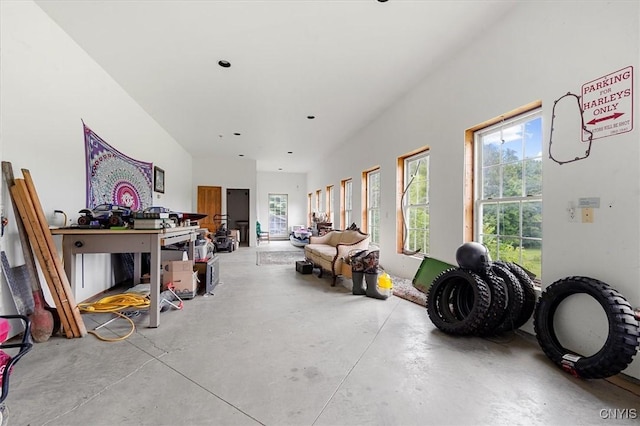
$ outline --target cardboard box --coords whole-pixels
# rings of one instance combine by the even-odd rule
[[[175,289],[173,289],[180,298],[185,299],[190,299],[196,296],[197,288],[197,281],[198,283],[197,273],[193,269],[193,262],[190,260],[186,261],[170,261],[162,264],[162,278],[163,290],[165,290],[168,283],[172,283]]]
[[[185,261],[172,261],[162,262],[162,268],[163,272],[193,272],[193,260],[187,260]]]
[[[190,299],[196,296],[197,290],[197,282],[198,284],[197,272],[192,271],[190,272],[164,272],[162,277],[163,289],[166,289],[166,285],[172,282],[174,291],[181,299]]]

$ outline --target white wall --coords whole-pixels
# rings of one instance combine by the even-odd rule
[[[378,119],[352,137],[319,168],[308,174],[308,192],[350,176],[354,178],[354,212],[360,212],[360,172],[380,163],[382,188],[381,263],[390,273],[409,278],[417,271],[420,260],[395,253],[396,218],[396,158],[423,145],[431,146],[430,192],[431,232],[431,255],[455,264],[455,250],[463,241],[463,146],[465,129],[536,100],[542,100],[544,119],[544,150],[543,288],[560,278],[572,275],[590,276],[607,282],[619,291],[636,307],[640,306],[640,244],[640,222],[637,217],[640,193],[638,130],[638,112],[634,113],[635,128],[632,132],[594,141],[589,159],[561,166],[546,157],[552,107],[555,100],[570,91],[579,94],[582,84],[630,65],[634,66],[637,80],[639,66],[640,2],[568,2],[522,2],[498,25],[488,29],[485,34],[424,80],[421,84],[382,114]],[[568,223],[566,210],[568,202],[580,197],[600,197],[602,206],[596,210],[594,224]],[[593,306],[585,304],[576,308],[572,320],[584,324],[594,315]],[[596,341],[601,338],[597,326],[586,325],[579,337]],[[553,134],[557,144],[573,142],[572,133],[559,131]],[[624,373],[640,378],[640,362],[636,360]],[[637,85],[634,100],[637,112]]]
[[[143,161],[152,162],[166,171],[165,194],[154,194],[154,205],[162,205],[177,210],[190,210],[192,203],[191,156],[170,137],[131,97],[32,1],[9,2],[3,0],[0,4],[0,85],[3,91],[0,100],[1,159],[12,163],[16,176],[21,177],[20,168],[30,169],[46,215],[51,218],[55,209],[63,210],[74,220],[79,210],[85,207],[85,152],[81,119],[107,142],[130,157]],[[95,272],[84,280],[91,287],[79,293],[79,300],[113,285],[108,255],[85,255],[85,269]],[[13,266],[23,262],[7,189],[3,181],[2,196],[4,208],[12,223],[1,242],[7,253]],[[11,301],[2,305],[2,312],[14,311]],[[2,292],[8,293],[3,283]]]
[[[268,198],[269,194],[288,194],[288,224],[290,228],[293,225],[301,225],[306,226],[307,222],[307,191],[306,174],[298,173],[266,172],[258,172],[257,177],[257,218],[264,230],[268,230],[269,212]]]

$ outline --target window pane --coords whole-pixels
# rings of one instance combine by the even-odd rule
[[[489,252],[489,254],[492,260],[498,260],[497,251],[497,242],[498,240],[496,236],[486,235],[481,235],[480,239],[479,237],[480,242],[486,246]]]
[[[379,183],[380,178],[379,173],[374,173],[370,175],[370,187],[369,208],[378,208],[380,199],[380,181]]]
[[[286,194],[269,194],[269,231],[272,236],[284,236],[288,235],[287,228],[287,224],[288,220],[287,215],[287,211],[288,203]]]
[[[417,204],[427,204],[427,183],[418,179],[414,179],[410,188],[409,189],[409,198],[408,200],[410,205]]]
[[[498,198],[500,195],[500,166],[491,166],[483,169],[483,183],[482,198],[487,199],[494,198]]]
[[[379,211],[377,210],[370,210],[369,224],[371,237],[371,242],[379,242],[379,228],[380,224]]]
[[[502,184],[503,182],[502,195],[504,197],[518,197],[523,195],[522,170],[522,162],[512,163],[504,165],[503,170],[503,177]]]
[[[500,237],[498,239],[499,252],[498,259],[509,262],[521,263],[520,252],[520,238]]]
[[[500,149],[501,143],[500,132],[494,132],[489,134],[482,136],[482,150],[483,166],[495,165],[500,163]]]
[[[514,202],[512,203],[501,203],[499,211],[499,234],[505,236],[520,236],[520,213],[519,202]]]
[[[535,160],[529,160],[525,161],[525,171],[526,175],[525,188],[525,196],[542,196],[542,162],[539,158]]]
[[[521,265],[531,272],[535,274],[537,277],[541,277],[541,261],[542,241],[538,240],[533,240],[523,239],[522,243],[523,247],[522,252],[522,260]]]
[[[542,156],[542,117],[538,117],[525,123],[525,158],[534,158]]]
[[[533,202],[523,202],[522,207],[522,220],[523,224],[522,229],[522,236],[525,237],[542,238],[542,201],[535,201]]]
[[[485,204],[481,206],[482,212],[482,234],[496,234],[497,232],[498,204],[494,203],[489,204]]]
[[[504,129],[502,133],[502,137],[504,141],[502,145],[502,162],[505,163],[522,160],[523,156],[523,126],[519,124]]]
[[[420,249],[420,251],[424,253],[428,252],[429,224],[429,217],[428,208],[424,207],[412,207],[407,214],[408,218],[408,236],[405,247],[408,250],[414,251]]]

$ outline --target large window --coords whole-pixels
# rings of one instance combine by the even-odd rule
[[[316,213],[320,213],[322,212],[321,207],[321,189],[319,189],[315,191],[316,197],[316,205],[315,209]]]
[[[365,172],[366,174],[366,212],[367,231],[371,238],[371,243],[380,244],[380,168]]]
[[[352,179],[347,179],[342,181],[341,182],[341,190],[342,194],[341,201],[341,221],[342,219],[341,228],[346,229],[353,223],[352,200]]]
[[[327,218],[328,222],[332,223],[335,229],[337,224],[334,221],[334,209],[333,205],[334,189],[333,185],[326,186],[326,208]]]
[[[418,153],[404,158],[401,164],[403,168],[403,179],[404,185],[402,195],[402,219],[404,226],[402,252],[419,252],[423,254],[429,254],[429,229],[430,225],[429,206],[429,151],[425,149]]]
[[[288,237],[288,194],[269,194],[269,229],[270,237]]]
[[[487,246],[493,259],[515,262],[541,277],[542,225],[542,118],[540,108],[479,130],[474,132],[475,164],[475,184],[476,204],[474,210],[476,240]]]

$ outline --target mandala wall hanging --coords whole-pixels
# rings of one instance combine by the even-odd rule
[[[125,206],[133,210],[139,210],[152,206],[152,200],[153,164],[132,159],[111,146],[102,139],[83,123],[85,144],[87,189],[86,198],[87,208],[92,208],[105,203]]]

